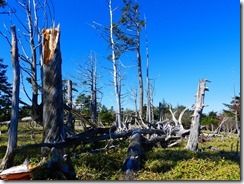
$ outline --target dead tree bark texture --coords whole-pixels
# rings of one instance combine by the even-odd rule
[[[58,26],[57,28],[45,29],[43,31],[43,62],[44,60],[43,69],[43,75],[44,73],[43,80],[43,142],[52,143],[56,142],[60,142],[64,140],[63,117],[63,106],[62,85],[62,81],[61,66],[62,60],[61,55],[59,37],[60,39],[60,31]]]
[[[43,31],[43,94],[43,143],[56,143],[65,141],[64,124],[63,118],[64,114],[63,109],[62,79],[62,74],[61,67],[62,61],[60,47],[60,31],[59,26],[57,28],[45,29]],[[44,156],[49,153],[51,153],[52,157],[51,161],[47,164],[49,168],[57,164],[58,166],[57,170],[58,170],[63,174],[62,178],[70,179],[71,178],[75,179],[75,173],[74,168],[68,166],[72,166],[71,160],[70,160],[68,155],[65,154],[65,149],[63,148],[58,149],[54,147],[50,149],[46,147],[42,149]]]
[[[110,39],[112,55],[113,71],[113,78],[114,86],[116,101],[116,118],[117,128],[118,130],[122,130],[121,113],[121,90],[120,79],[118,75],[118,66],[116,58],[115,49],[115,43],[113,35],[114,35],[113,15],[112,4],[112,0],[110,0],[109,3],[110,21]]]
[[[127,152],[127,157],[123,164],[122,170],[125,174],[125,180],[131,180],[135,179],[136,175],[140,168],[141,150],[141,135],[140,131],[136,131],[136,130],[132,132],[132,136],[129,138],[131,139]]]
[[[190,133],[187,145],[186,144],[186,149],[196,151],[198,150],[198,140],[200,132],[200,123],[202,115],[203,108],[205,107],[204,103],[205,91],[208,91],[208,87],[206,87],[206,82],[211,82],[205,79],[203,79],[199,81],[198,87],[195,104],[194,103],[193,109],[194,107],[194,113],[192,116],[191,124]]]
[[[12,57],[13,77],[12,102],[11,117],[10,126],[8,132],[8,143],[6,152],[1,164],[1,170],[3,170],[9,168],[13,166],[14,158],[14,150],[16,149],[17,145],[17,137],[18,123],[19,99],[19,95],[20,75],[20,68],[18,56],[18,44],[16,33],[16,27],[12,25],[11,29],[12,39],[12,49],[11,54],[12,52]]]
[[[67,80],[67,90],[68,98],[68,102],[67,104],[69,108],[68,110],[68,114],[66,124],[68,130],[67,130],[66,134],[73,136],[75,134],[74,131],[74,118],[72,114],[72,82],[71,80]]]

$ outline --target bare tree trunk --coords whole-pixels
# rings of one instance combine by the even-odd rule
[[[137,62],[138,72],[139,87],[140,93],[139,108],[139,114],[140,118],[143,118],[143,93],[144,95],[143,88],[143,80],[142,75],[141,60],[140,48],[140,44],[138,44],[137,47],[137,60],[138,64]],[[138,34],[138,38],[139,40],[139,36]]]
[[[137,87],[131,87],[130,90],[131,88],[132,96],[132,100],[134,105],[135,111],[135,117],[138,118],[138,114],[137,101],[137,96],[138,94],[137,89],[138,91]]]
[[[216,129],[214,132],[214,134],[219,134],[222,126],[224,122],[225,123],[228,119],[229,118],[225,116],[222,120],[220,124]]]
[[[12,56],[12,64],[14,76],[13,77],[13,81],[12,100],[11,119],[10,126],[8,134],[9,134],[8,141],[7,149],[5,155],[3,159],[0,167],[2,171],[3,170],[9,168],[13,166],[14,158],[14,151],[17,146],[17,135],[18,125],[19,99],[19,95],[20,75],[20,67],[18,57],[18,49],[16,32],[16,28],[15,26],[11,26],[12,38],[12,52],[11,50]]]
[[[62,61],[60,47],[60,31],[59,26],[57,28],[45,29],[43,31],[43,63],[44,61],[43,68],[43,117],[43,143],[53,143],[64,142],[65,138],[63,115],[63,105],[62,82],[62,73],[61,69]],[[53,167],[57,170],[60,170],[63,174],[62,178],[71,179],[75,179],[76,174],[72,165],[69,155],[65,154],[65,148],[48,148],[46,147],[41,150],[44,155],[52,153],[52,158],[48,165],[48,168]]]
[[[38,106],[38,93],[37,74],[37,67],[36,69],[37,63],[37,48],[35,44],[35,38],[34,33],[35,35],[33,28],[37,29],[39,28],[35,27],[34,22],[32,19],[31,10],[31,5],[29,0],[28,3],[25,4],[25,8],[28,22],[29,30],[29,39],[31,54],[31,76],[32,94],[32,118],[40,124],[41,124],[39,115]],[[35,1],[33,1],[34,8],[34,13],[36,13],[35,11],[37,11],[35,8]],[[37,18],[36,16],[35,18]],[[37,20],[36,21],[37,23]]]
[[[200,132],[200,124],[202,113],[203,108],[205,107],[204,102],[205,93],[206,89],[208,92],[208,88],[206,86],[206,82],[211,82],[205,79],[203,79],[199,81],[197,93],[196,97],[196,101],[193,107],[194,109],[194,113],[192,116],[191,124],[190,133],[187,145],[186,144],[186,149],[190,150],[197,151],[198,147],[198,140]]]
[[[114,86],[116,101],[116,121],[118,130],[120,130],[122,129],[121,116],[121,87],[119,81],[120,80],[118,74],[118,69],[115,52],[115,44],[113,36],[113,15],[112,4],[112,0],[110,0],[109,3],[110,21],[110,38],[112,55],[113,71],[113,76]]]
[[[93,123],[96,123],[97,121],[97,73],[96,58],[92,58],[93,56],[91,55],[91,62],[90,60],[91,64],[91,105],[92,115],[92,119]]]
[[[69,108],[68,113],[68,118],[66,124],[66,125],[69,129],[69,134],[70,132],[73,136],[74,132],[74,118],[71,112],[72,112],[72,82],[71,80],[67,80],[67,90],[68,98],[68,102],[67,104]]]
[[[146,53],[147,67],[146,71],[147,87],[147,106],[146,121],[148,121],[150,123],[152,122],[151,103],[151,97],[150,86],[149,71],[149,59],[148,44],[148,38],[146,33]],[[146,20],[145,21],[146,23]]]
[[[62,61],[60,49],[60,44],[59,40],[60,36],[60,32],[59,28],[45,29],[43,31],[43,59],[44,63],[43,68],[44,75],[43,82],[44,87],[43,92],[43,142],[60,142],[64,140],[63,119],[63,107],[62,84],[62,80],[61,65]]]
[[[235,123],[237,131],[237,136],[240,137],[240,131],[238,123],[238,112],[236,109],[235,114]]]
[[[159,102],[159,117],[158,121],[161,122],[163,118],[163,107],[161,102]]]

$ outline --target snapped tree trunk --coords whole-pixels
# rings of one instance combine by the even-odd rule
[[[61,68],[62,61],[60,47],[60,31],[59,26],[57,28],[45,29],[43,31],[43,68],[43,143],[56,143],[65,141],[64,125],[63,116],[64,116],[63,109],[62,79],[62,75]],[[51,148],[44,147],[42,151],[44,155],[51,153],[52,158],[48,165],[49,168],[56,167],[57,172],[60,171],[64,175],[60,178],[75,179],[75,172],[70,159],[69,160],[69,155],[65,154],[65,148]]]
[[[11,54],[12,52],[12,57],[13,77],[12,102],[11,117],[10,126],[8,132],[8,143],[6,152],[1,164],[1,170],[3,170],[9,168],[13,166],[14,158],[14,150],[16,149],[17,145],[17,135],[18,125],[19,99],[19,95],[20,75],[20,67],[18,57],[18,49],[16,32],[16,28],[15,26],[11,26],[12,40],[12,49]]]
[[[60,32],[59,28],[44,29],[43,32],[43,75],[44,73],[43,80],[43,143],[49,143],[60,142],[64,140],[63,117],[63,104],[62,87],[62,83],[61,64],[62,62],[59,39],[60,37]]]
[[[198,87],[195,104],[194,103],[193,109],[194,107],[194,113],[192,116],[191,124],[190,133],[187,145],[186,144],[186,149],[190,150],[197,151],[198,147],[198,140],[200,132],[200,124],[203,108],[205,107],[204,103],[205,91],[208,91],[208,89],[206,86],[206,82],[211,82],[205,79],[203,79],[199,81]]]

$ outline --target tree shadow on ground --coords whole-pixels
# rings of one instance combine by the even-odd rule
[[[147,167],[143,165],[147,162],[147,159],[151,161],[153,161],[148,165],[156,163],[153,170],[159,172],[164,173],[171,170],[181,161],[186,161],[191,159],[195,159],[210,160],[217,163],[223,160],[232,162],[237,163],[240,167],[240,153],[238,153],[231,151],[219,151],[205,150],[201,152],[197,152],[181,149],[163,149],[165,150],[160,149],[156,149],[151,152],[145,155],[149,155],[144,157],[142,167]]]

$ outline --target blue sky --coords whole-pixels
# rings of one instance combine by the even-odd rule
[[[142,17],[145,14],[147,18],[147,28],[149,43],[150,67],[150,75],[154,80],[155,84],[154,105],[158,105],[158,103],[164,99],[174,106],[179,105],[189,106],[195,102],[195,98],[198,82],[201,78],[206,78],[212,82],[207,84],[210,91],[206,92],[205,103],[210,106],[203,109],[205,113],[212,110],[220,112],[224,107],[221,103],[229,103],[234,93],[234,85],[236,94],[239,95],[240,89],[240,1],[234,0],[156,0],[138,0],[141,10]],[[81,61],[86,58],[91,50],[96,51],[102,77],[101,81],[103,94],[102,103],[109,107],[114,105],[113,89],[109,83],[111,76],[110,72],[101,66],[111,67],[111,63],[103,58],[110,54],[106,42],[100,37],[99,33],[89,26],[93,20],[106,26],[109,26],[109,16],[107,0],[92,0],[86,1],[74,0],[70,1],[52,0],[55,7],[55,21],[61,25],[61,44],[63,64],[63,76],[66,78],[75,73],[76,63]],[[124,82],[124,92],[129,92],[130,88],[137,85],[137,70],[135,67],[122,70],[127,76]],[[10,66],[8,73],[10,81],[12,75],[9,48],[5,41],[1,36],[0,41],[1,48],[0,51],[0,56],[4,58],[4,62]],[[142,31],[141,47],[143,72],[144,76],[146,72],[145,43],[145,32]],[[126,65],[130,66],[136,64],[135,59],[129,54],[125,54],[121,60]],[[118,8],[115,12],[115,22],[120,14],[121,4],[121,0],[113,0],[113,6]],[[123,106],[128,107],[132,107],[132,102],[126,99]],[[5,16],[0,16],[1,23],[5,20],[10,20]],[[0,30],[5,29],[0,24]],[[146,87],[145,80],[143,85]]]

